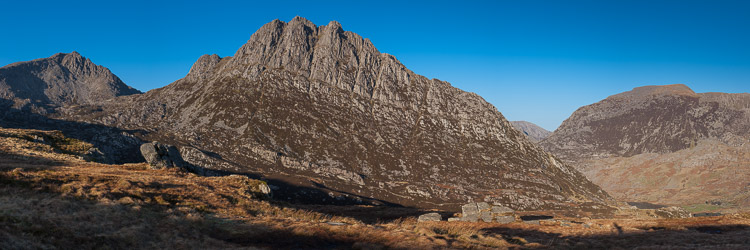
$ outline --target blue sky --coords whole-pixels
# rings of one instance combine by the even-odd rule
[[[164,86],[184,76],[194,61],[202,54],[232,55],[262,25],[274,19],[288,21],[298,14],[321,26],[335,19],[346,29],[370,39],[381,52],[392,54],[416,73],[450,82],[456,87],[477,93],[493,104],[510,120],[528,120],[552,131],[577,108],[638,86],[684,83],[697,92],[750,92],[750,1],[531,1],[427,1],[423,2],[295,1],[271,2],[227,1],[4,1],[0,6],[0,21],[2,28],[0,42],[0,65],[50,56],[55,53],[76,51],[111,70],[128,84],[144,91]]]

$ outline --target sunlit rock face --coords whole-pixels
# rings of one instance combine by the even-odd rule
[[[176,145],[188,145],[201,151],[201,164],[225,171],[251,173],[299,188],[274,190],[274,196],[295,199],[314,199],[336,202],[386,203],[428,208],[457,208],[469,201],[496,202],[519,210],[540,209],[571,209],[572,204],[603,204],[610,197],[573,168],[562,163],[516,131],[497,109],[476,94],[463,91],[437,79],[428,79],[409,70],[393,56],[379,52],[369,40],[344,29],[336,21],[319,27],[304,18],[296,17],[288,23],[276,20],[263,26],[231,57],[203,56],[195,63],[186,77],[167,86],[144,94],[119,98],[100,106],[96,113],[67,112],[68,117],[129,129],[145,129],[143,138],[158,139]]]
[[[44,58],[31,61],[14,63],[0,68],[0,98],[13,102],[14,107],[36,110],[40,113],[49,113],[55,108],[65,105],[88,104],[94,104],[117,96],[137,94],[141,92],[126,85],[108,69],[102,66],[94,64],[91,60],[82,56],[76,52],[70,53],[58,53],[48,58]]]

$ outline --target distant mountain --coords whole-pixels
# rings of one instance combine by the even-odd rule
[[[548,137],[551,133],[551,132],[533,123],[525,121],[511,121],[512,126],[527,136],[531,141],[536,142],[540,141]]]
[[[707,200],[717,199],[736,204],[750,204],[750,187],[747,182],[750,178],[750,134],[750,94],[696,93],[684,85],[667,85],[663,86],[648,86],[636,88],[631,91],[611,96],[597,103],[579,108],[554,133],[540,144],[547,149],[577,167],[593,181],[619,199],[675,204],[701,203]]]
[[[77,52],[70,53],[59,53],[47,58],[15,63],[0,68],[0,98],[12,103],[17,108],[25,107],[45,113],[52,109],[63,105],[80,104],[91,104],[100,102],[117,96],[137,94],[141,92],[130,87],[125,84],[107,68],[97,65],[87,58],[83,57]]]
[[[117,98],[94,108],[86,107],[65,113],[65,118],[96,122],[126,129],[145,130],[143,137],[179,145],[184,158],[189,162],[214,169],[260,175],[280,187],[273,193],[291,199],[316,199],[337,202],[387,203],[428,208],[455,208],[471,200],[498,202],[521,210],[540,209],[583,210],[602,209],[610,197],[573,168],[562,163],[517,132],[496,108],[477,95],[460,90],[443,81],[426,78],[409,70],[393,56],[379,52],[369,40],[342,28],[337,21],[319,27],[303,18],[297,17],[287,23],[277,20],[262,26],[231,58],[208,55],[200,57],[187,76],[165,87],[142,94]]]

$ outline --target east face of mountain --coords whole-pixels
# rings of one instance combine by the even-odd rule
[[[251,173],[303,188],[304,192],[287,193],[289,199],[309,198],[323,192],[322,200],[358,199],[427,208],[455,208],[469,201],[480,200],[505,204],[517,209],[570,209],[573,204],[602,204],[609,201],[609,196],[581,174],[530,142],[509,123],[496,108],[475,94],[462,91],[441,80],[428,79],[409,70],[393,56],[379,52],[368,39],[343,29],[336,21],[319,27],[306,20],[298,17],[287,23],[276,20],[263,26],[231,57],[203,56],[195,63],[186,77],[167,86],[141,95],[122,97],[100,106],[98,112],[69,112],[67,117],[130,129],[146,128],[148,132],[144,137],[180,145],[186,160],[225,171]]]
[[[47,58],[38,59],[31,61],[14,63],[0,68],[0,98],[5,99],[8,104],[19,109],[28,109],[43,113],[47,113],[58,107],[66,105],[76,105],[97,103],[117,96],[137,94],[141,92],[126,85],[108,69],[102,66],[94,64],[91,60],[82,56],[76,52],[70,53],[59,53]]]
[[[597,103],[579,108],[548,138],[540,143],[547,149],[575,166],[589,178],[618,199],[680,205],[716,200],[735,205],[750,204],[750,186],[745,185],[750,173],[748,167],[750,159],[750,94],[706,93],[696,93],[684,85],[668,85],[639,87],[627,92],[611,96]]]

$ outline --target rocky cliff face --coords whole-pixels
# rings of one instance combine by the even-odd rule
[[[47,58],[11,64],[0,68],[0,97],[12,103],[15,108],[26,108],[45,113],[59,106],[75,104],[92,104],[118,96],[136,94],[141,92],[128,86],[106,68],[95,64],[75,51],[69,54],[59,53]]]
[[[132,134],[118,129],[99,125],[49,118],[55,116],[61,119],[59,111],[84,105],[88,106],[119,96],[131,95],[141,93],[128,86],[106,68],[93,63],[76,52],[67,54],[59,53],[47,58],[15,63],[0,68],[0,127],[41,129],[50,130],[61,130],[68,136],[91,143],[94,147],[87,154],[88,158],[101,162],[112,163],[138,162],[144,159],[138,155],[137,145],[143,143]],[[78,112],[88,112],[85,108]]]
[[[517,209],[570,209],[572,205],[601,204],[609,200],[609,196],[571,167],[562,163],[517,132],[496,108],[475,94],[462,91],[441,80],[428,79],[409,70],[393,56],[379,52],[369,40],[345,30],[335,21],[320,27],[298,16],[288,23],[276,20],[263,26],[231,57],[203,56],[195,63],[186,77],[167,86],[141,95],[122,97],[103,105],[95,113],[72,110],[65,116],[128,129],[148,128],[147,138],[158,139],[177,145],[189,145],[192,153],[185,160],[200,159],[201,163],[223,171],[253,173],[305,189],[288,198],[317,197],[331,201],[351,200],[374,203],[383,202],[409,206],[456,208],[468,201],[484,201],[502,203]]]
[[[525,135],[533,142],[538,142],[548,137],[551,133],[551,132],[533,123],[525,121],[511,121],[512,126],[519,131]]]
[[[638,87],[628,92],[611,96],[597,103],[579,108],[551,136],[541,143],[547,149],[576,166],[596,183],[615,196],[622,199],[662,203],[682,204],[710,199],[730,199],[741,205],[750,201],[740,201],[732,198],[748,190],[745,181],[750,172],[746,171],[748,150],[750,143],[750,94],[696,93],[684,85]]]

